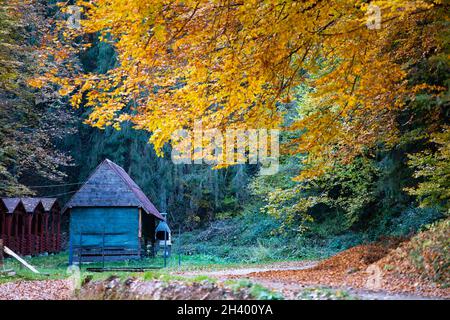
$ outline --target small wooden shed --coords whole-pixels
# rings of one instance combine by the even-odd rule
[[[133,259],[139,258],[146,253],[147,246],[154,247],[156,222],[164,218],[139,187],[121,167],[107,159],[99,165],[85,183],[66,205],[64,211],[70,211],[70,222],[69,263],[78,262],[106,260],[107,261]]]
[[[8,246],[11,250],[23,255],[35,255],[47,252],[51,253],[60,251],[61,247],[60,222],[60,208],[56,198],[26,198],[0,198],[0,238],[4,240],[4,245]]]

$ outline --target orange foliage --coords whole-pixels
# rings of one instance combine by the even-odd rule
[[[87,123],[100,128],[113,124],[117,129],[122,121],[132,121],[137,128],[152,131],[151,141],[159,152],[175,130],[183,128],[192,129],[196,120],[201,120],[206,128],[278,128],[284,119],[277,107],[278,102],[291,100],[297,86],[302,83],[313,89],[300,106],[300,117],[287,130],[305,129],[305,133],[291,144],[291,153],[308,153],[309,170],[302,172],[301,178],[313,177],[325,171],[336,159],[347,160],[378,143],[393,144],[397,136],[395,113],[403,108],[405,99],[411,93],[405,80],[408,69],[418,58],[441,46],[437,35],[448,14],[446,4],[439,1],[409,1],[397,0],[371,1],[381,12],[380,29],[367,28],[368,1],[336,1],[248,0],[244,1],[198,0],[171,1],[159,0],[108,0],[80,1],[87,19],[82,20],[81,33],[100,33],[100,40],[110,42],[118,53],[118,66],[103,75],[73,72],[68,76],[46,77],[63,85],[62,94],[72,94],[71,104],[78,106],[86,98],[85,106],[93,108]],[[60,41],[58,37],[55,56],[66,57],[69,49]],[[79,34],[76,30],[65,30],[63,37],[71,39]]]

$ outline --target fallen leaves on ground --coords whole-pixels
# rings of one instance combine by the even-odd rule
[[[402,243],[398,248],[391,250],[389,254],[377,261],[374,265],[382,271],[383,275],[383,287],[394,292],[419,292],[424,295],[431,296],[438,296],[450,298],[450,288],[444,288],[446,287],[445,283],[437,283],[428,278],[424,272],[418,269],[412,262],[409,256],[413,245],[409,242]]]
[[[68,280],[53,280],[31,281],[22,280],[18,281],[5,283],[0,285],[0,300],[64,300],[71,299],[72,295],[72,292],[70,284]]]
[[[349,287],[357,289],[382,290],[397,293],[406,293],[427,296],[450,298],[450,289],[439,285],[421,276],[408,259],[406,250],[407,242],[398,246],[398,243],[377,243],[353,247],[323,261],[313,268],[302,270],[268,271],[251,273],[247,277],[279,281],[294,282],[309,285],[323,285],[335,287]]]

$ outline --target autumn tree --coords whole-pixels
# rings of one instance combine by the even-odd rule
[[[73,74],[65,77],[58,69],[40,79],[41,83],[49,79],[62,85],[61,94],[70,94],[74,106],[84,105],[92,109],[88,122],[97,128],[112,125],[118,128],[123,121],[132,121],[136,128],[152,131],[151,141],[158,152],[170,140],[172,132],[181,128],[193,128],[195,121],[201,119],[207,128],[278,128],[284,120],[277,103],[290,100],[299,84],[307,85],[311,90],[304,100],[298,118],[288,129],[302,129],[305,133],[291,143],[290,152],[307,154],[308,168],[302,171],[300,178],[314,177],[324,172],[337,161],[348,161],[368,148],[393,145],[397,140],[399,130],[396,115],[405,108],[405,102],[419,91],[427,91],[439,96],[445,88],[425,82],[411,86],[407,80],[408,73],[422,56],[445,49],[445,40],[440,35],[447,25],[448,3],[439,1],[370,1],[305,1],[257,0],[249,1],[144,1],[100,0],[95,2],[77,1],[84,11],[81,33],[97,34],[102,41],[111,42],[118,54],[118,66],[104,74]],[[53,56],[61,60],[73,54],[65,44],[54,50]],[[72,39],[80,33],[66,28],[56,39]],[[366,25],[370,19],[379,12],[381,20],[379,25]],[[76,52],[82,46],[77,41]]]
[[[38,92],[28,86],[27,81],[39,67],[37,63],[37,53],[33,51],[33,41],[38,41],[44,30],[43,6],[37,1],[23,1],[19,0],[7,1],[1,0],[0,5],[0,194],[17,196],[35,192],[26,187],[26,180],[37,179],[59,181],[65,176],[60,167],[69,163],[68,156],[58,151],[54,144],[55,138],[59,137],[66,128],[61,124],[65,121],[70,121],[70,115],[54,95],[55,91],[44,88]]]

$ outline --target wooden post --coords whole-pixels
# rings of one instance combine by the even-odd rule
[[[3,246],[3,241],[4,240],[0,239],[0,268],[3,268],[3,249],[4,251]]]
[[[49,231],[48,229],[49,213],[45,213],[44,216],[44,240],[43,251],[45,252],[49,252],[50,250],[49,246],[48,245]]]
[[[80,229],[80,234],[78,250],[78,256],[79,262],[78,266],[81,270],[82,259],[81,261],[82,255],[81,257],[82,253],[82,232]]]
[[[56,247],[55,249],[57,252],[60,251],[61,247],[61,235],[60,216],[60,212],[58,212],[57,217],[57,228],[56,243]]]
[[[22,258],[10,249],[8,247],[4,246],[4,249],[5,253],[19,261],[21,264],[22,265],[26,267],[33,272],[39,274],[39,271],[29,264]]]
[[[72,237],[69,237],[69,266],[73,265],[73,242]]]
[[[22,213],[16,213],[13,218],[14,218],[13,227],[14,225],[14,235],[16,238],[17,240],[19,233],[19,215]]]
[[[33,254],[32,237],[32,223],[33,215],[28,215],[26,221],[27,221],[26,228],[27,247],[27,251],[28,250],[30,254]]]
[[[32,242],[31,247],[32,245],[32,250],[33,254],[36,254],[37,250],[36,245],[37,247],[36,232],[36,227],[38,222],[37,221],[37,217],[38,216],[34,215],[32,217],[30,229],[31,231],[31,236]]]
[[[44,243],[44,225],[45,221],[44,213],[42,212],[39,213],[41,221],[40,236],[40,242],[39,253],[45,252],[44,251],[45,248]]]
[[[102,240],[102,267],[104,270],[105,266],[105,254],[104,250],[105,246],[105,229],[106,229],[104,225],[103,229]]]
[[[52,215],[52,249],[54,252],[58,251],[56,245],[57,240],[56,238],[57,230],[56,225],[57,213],[54,212]]]
[[[14,232],[14,249],[12,250],[19,251],[20,246],[19,233],[19,227],[18,229],[19,223],[19,214],[21,213],[15,213],[13,217],[14,218],[13,222]]]
[[[138,210],[138,219],[139,223],[138,228],[138,247],[139,257],[141,258],[143,257],[142,250],[142,210],[140,207]],[[145,248],[144,249],[145,251]]]
[[[49,214],[50,224],[49,228],[48,245],[50,253],[55,251],[54,244],[54,232],[55,234],[54,227],[55,214],[53,210],[52,208],[52,210]]]
[[[21,231],[20,244],[20,249],[17,251],[20,253],[24,255],[25,255],[29,254],[27,250],[27,246],[26,242],[25,231],[26,217],[27,213],[26,213],[22,215],[20,219],[21,223],[21,228],[20,233]]]
[[[164,231],[164,254],[163,252],[164,256],[164,267],[167,267],[167,253],[166,255],[167,251],[167,233],[168,232]]]
[[[11,245],[11,233],[12,217],[10,214],[6,219],[6,229],[5,231],[6,235],[6,239],[4,245]]]

